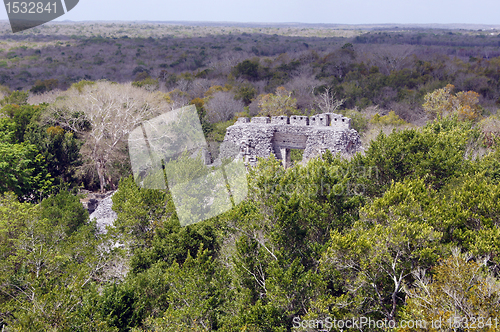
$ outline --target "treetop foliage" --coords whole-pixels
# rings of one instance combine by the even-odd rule
[[[454,86],[449,83],[447,86],[430,93],[425,96],[425,102],[423,105],[424,110],[432,117],[452,115],[457,115],[460,119],[474,120],[478,119],[482,113],[482,109],[478,103],[480,95],[474,91],[460,92],[453,94]]]
[[[176,28],[180,38],[136,38],[126,25],[81,24],[82,31],[58,43],[34,33],[40,45],[14,46],[28,41],[21,38],[7,42],[14,48],[0,52],[0,82],[12,82],[14,91],[1,86],[0,133],[0,331],[291,331],[299,321],[345,320],[360,317],[397,322],[404,320],[462,320],[477,316],[494,319],[499,304],[500,230],[500,122],[496,112],[499,90],[498,37],[480,32],[400,32],[372,31],[345,38],[305,38],[312,32],[303,30],[300,39],[287,32],[264,34],[268,29],[199,37],[200,29],[182,26],[142,25],[145,35]],[[131,175],[126,140],[128,133],[150,118],[191,103],[196,107],[210,151],[217,151],[226,129],[240,116],[300,114],[334,111],[352,118],[354,127],[366,136],[365,152],[346,158],[327,152],[315,159],[285,169],[274,157],[260,161],[247,171],[248,197],[228,211],[205,221],[181,227],[179,213],[203,213],[202,209],[176,210],[171,191],[185,179],[198,179],[213,171],[187,151],[156,174],[143,178],[146,183],[173,171],[181,176],[169,180],[167,190],[143,189]],[[117,220],[102,234],[75,194],[79,188],[98,190],[117,189],[112,198]],[[83,38],[91,27],[118,34]],[[54,74],[42,78],[33,68],[40,62]],[[75,68],[85,64],[85,73],[69,78]],[[41,33],[53,26],[37,28]],[[198,188],[200,196],[209,191]],[[485,324],[482,330],[495,330]]]
[[[259,96],[259,100],[258,105],[260,109],[259,116],[274,116],[285,115],[289,116],[293,114],[298,114],[297,105],[296,99],[292,97],[292,92],[288,91],[283,87],[277,87],[275,94],[268,94]]]

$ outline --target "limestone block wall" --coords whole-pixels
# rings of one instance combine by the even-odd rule
[[[286,116],[282,115],[283,116],[273,116],[271,119],[271,124],[288,124],[290,123],[289,118],[290,117]]]
[[[326,113],[329,117],[329,126],[334,127],[341,129],[351,129],[351,119],[338,114],[332,113]]]
[[[319,115],[315,115],[310,117],[309,124],[313,126],[329,126],[330,122],[330,118],[328,114],[321,114]]]
[[[239,118],[235,124],[227,128],[226,135],[220,151],[221,158],[231,158],[230,152],[225,150],[224,146],[237,146],[239,150],[239,156],[249,164],[254,165],[259,157],[266,158],[273,154],[279,159],[283,160],[285,167],[289,162],[289,149],[303,149],[303,160],[306,161],[319,155],[329,150],[333,153],[353,154],[362,150],[359,134],[351,126],[351,119],[332,113],[323,113],[311,117],[294,115],[290,117],[284,116],[265,117]]]
[[[309,125],[309,117],[305,116],[301,116],[293,115],[290,120],[290,124],[295,125],[302,125],[306,126]]]
[[[261,124],[265,124],[270,123],[270,118],[268,117],[254,117],[251,119],[251,123]]]

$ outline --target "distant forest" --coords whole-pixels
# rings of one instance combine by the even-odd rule
[[[11,34],[6,24],[0,38],[0,83],[14,90],[29,90],[36,94],[55,89],[67,89],[71,84],[84,80],[108,80],[122,83],[150,79],[157,80],[159,90],[165,92],[177,89],[188,94],[191,99],[203,97],[203,93],[211,86],[229,84],[235,96],[243,100],[252,115],[257,111],[256,104],[251,105],[259,94],[274,92],[276,88],[282,86],[293,93],[299,110],[309,114],[314,107],[312,96],[330,87],[338,99],[344,99],[343,108],[364,108],[377,105],[380,109],[393,111],[407,121],[417,121],[422,117],[421,107],[424,94],[452,83],[457,91],[474,91],[480,94],[480,104],[492,113],[496,110],[500,101],[500,32],[492,28],[475,30],[453,29],[387,28],[380,30],[271,26],[243,27],[201,26],[143,23],[76,23],[72,24],[47,24],[19,34]]]

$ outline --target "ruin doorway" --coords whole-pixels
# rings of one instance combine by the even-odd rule
[[[292,164],[292,159],[296,160],[300,155],[301,157],[303,151],[306,147],[307,141],[307,136],[299,134],[293,133],[276,132],[273,137],[272,144],[274,148],[274,152],[276,157],[281,160],[284,168],[289,168]],[[301,150],[300,152],[295,150]]]

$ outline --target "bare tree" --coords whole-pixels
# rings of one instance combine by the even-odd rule
[[[234,95],[230,92],[225,92],[221,91],[213,94],[212,98],[210,98],[206,104],[206,109],[209,121],[213,123],[217,122],[226,121],[231,119],[235,113],[244,111],[244,104],[242,101],[234,99]]]
[[[303,75],[294,77],[291,81],[284,85],[286,89],[293,92],[297,100],[297,108],[305,111],[306,109],[310,110],[313,108],[314,100],[314,90],[317,86],[321,85],[321,82],[315,79],[313,75]]]
[[[415,47],[411,45],[393,45],[390,47],[380,46],[377,48],[372,48],[369,53],[364,55],[370,57],[372,61],[366,61],[372,63],[372,65],[378,66],[383,74],[388,75],[393,71],[403,70],[401,69],[406,68],[412,65],[412,61],[411,55],[415,53]]]
[[[251,56],[245,52],[227,52],[218,56],[213,56],[208,65],[208,69],[209,68],[218,73],[223,75],[227,75],[231,72],[232,68],[242,61]]]
[[[30,93],[27,103],[33,105],[37,105],[43,103],[47,103],[51,104],[55,102],[57,98],[65,94],[64,93],[64,92],[60,90],[56,89],[56,90],[47,91],[47,92],[40,94],[36,94]]]
[[[180,90],[181,89],[174,89],[174,90],[167,92],[165,95],[169,103],[169,109],[172,110],[188,105],[190,101],[190,98],[188,93]]]
[[[192,87],[190,90],[190,97],[194,99],[195,98],[200,97],[198,98],[203,98],[203,95],[211,86],[217,84],[210,80],[203,78],[195,78],[193,82]],[[222,86],[224,83],[220,82]]]
[[[330,88],[328,88],[322,93],[317,96],[315,102],[319,109],[324,113],[333,113],[344,103],[344,99],[336,100],[334,92],[333,94]]]
[[[128,134],[144,120],[164,110],[169,109],[165,102],[156,94],[152,94],[142,89],[134,87],[129,84],[123,85],[107,82],[99,82],[83,87],[80,93],[76,88],[72,88],[67,91],[65,98],[61,98],[53,104],[49,117],[46,121],[56,122],[60,125],[81,135],[86,139],[81,153],[85,153],[98,174],[101,192],[109,182],[108,167],[113,160],[114,154],[123,140],[127,138]]]

